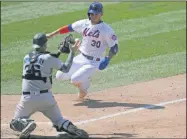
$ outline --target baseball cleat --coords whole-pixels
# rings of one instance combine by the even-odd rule
[[[83,130],[78,128],[74,125],[71,123],[70,123],[66,131],[68,133],[74,138],[78,139],[78,138],[82,139],[86,139],[90,137],[89,136],[87,132]]]
[[[22,138],[28,138],[29,137],[31,132],[36,128],[36,123],[34,121],[30,121],[32,122],[29,122],[27,126],[23,129],[19,137]]]

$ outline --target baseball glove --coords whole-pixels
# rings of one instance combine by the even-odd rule
[[[70,52],[69,46],[72,45],[76,44],[75,43],[75,41],[72,34],[69,35],[62,39],[60,43],[58,48],[59,52],[69,54]]]

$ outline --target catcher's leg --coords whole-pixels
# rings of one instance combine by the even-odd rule
[[[20,137],[21,138],[28,138],[30,134],[36,127],[36,122],[35,124],[34,120],[21,118],[17,118],[19,119],[12,119],[11,123],[10,124],[10,128],[14,130],[15,131],[21,132]]]
[[[58,132],[62,132],[64,131],[68,133],[73,137],[84,138],[88,138],[88,134],[83,130],[80,129],[75,126],[74,126],[72,122],[63,118],[59,108],[54,97],[51,96],[49,100],[48,98],[48,103],[46,100],[46,107],[44,107],[41,111],[44,115],[50,119],[53,124],[53,126]]]
[[[33,105],[31,96],[22,96],[20,101],[16,108],[16,110],[14,116],[14,117],[10,123],[10,128],[15,131],[21,132],[20,134],[20,138],[25,138],[29,137],[30,133],[36,128],[36,122],[35,124],[34,120],[29,119],[30,116],[34,113],[35,113],[35,110],[34,105]]]
[[[73,123],[67,120],[67,121],[64,122],[61,126],[62,127],[54,126],[55,127],[57,132],[67,132],[71,137],[79,139],[88,139],[89,137],[88,133],[85,131],[76,127]],[[66,124],[66,127],[64,127],[64,124]]]
[[[71,79],[71,83],[79,89],[78,100],[83,100],[83,99],[86,95],[88,91],[88,89],[90,85],[89,79],[93,74],[94,72],[95,74],[96,68],[96,67],[92,65],[85,65],[83,66],[72,75]]]

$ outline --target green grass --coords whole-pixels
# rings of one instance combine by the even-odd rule
[[[152,57],[154,56],[168,54],[178,52],[185,52],[186,48],[186,44],[185,39],[186,41],[185,35],[186,37],[186,31],[184,30],[179,30],[177,31],[173,31],[165,33],[162,33],[148,37],[146,37],[125,41],[120,42],[121,46],[120,48],[124,47],[124,50],[120,51],[118,55],[113,59],[112,63],[116,63],[124,61],[132,61],[144,58]]]
[[[122,3],[105,4],[104,9],[104,21],[110,24],[117,34],[119,41],[119,53],[111,62],[110,67],[104,71],[96,74],[93,78],[93,84],[90,90],[94,91],[102,89],[106,87],[113,87],[127,84],[139,81],[150,80],[156,78],[174,75],[185,72],[184,66],[186,45],[186,33],[185,2],[124,2]],[[4,94],[18,93],[21,89],[21,84],[22,64],[24,55],[31,51],[32,41],[33,35],[38,32],[50,32],[64,25],[86,17],[87,8],[85,8],[70,12],[67,11],[63,13],[51,15],[44,15],[38,18],[31,16],[31,13],[28,13],[29,19],[22,18],[23,21],[13,21],[1,24],[1,67],[1,92]],[[68,81],[64,83],[54,82],[54,92],[56,93],[63,88],[64,92],[75,92],[75,88],[71,86]],[[50,51],[56,51],[57,46],[63,35],[55,37],[49,40],[48,45]],[[142,71],[140,76],[138,73],[139,67],[134,64],[130,64],[131,63],[138,63]],[[143,69],[149,67],[148,73],[144,77],[143,70]],[[74,36],[79,37],[81,36],[77,33],[73,33]],[[67,55],[65,55],[60,57],[64,61]],[[117,76],[120,73],[124,79]],[[145,58],[148,62],[142,62]],[[100,80],[102,80],[102,86],[100,86]],[[155,66],[156,69],[150,68]],[[103,74],[102,79],[99,77]],[[119,69],[113,68],[115,67],[119,67]],[[111,79],[109,83],[107,79]],[[120,80],[115,80],[116,77]],[[2,5],[2,7],[9,5]],[[164,68],[160,70],[157,68]],[[159,62],[155,61],[159,59]],[[12,87],[9,87],[10,83]]]
[[[15,22],[22,21],[26,20],[39,18],[43,16],[49,16],[59,14],[63,14],[67,12],[73,12],[82,10],[87,9],[90,3],[88,2],[63,2],[57,1],[59,2],[24,2],[20,4],[15,5],[7,6],[1,8],[2,13],[1,18],[1,24],[5,24]],[[106,5],[113,4],[110,2],[106,2],[105,1],[104,6]],[[20,18],[17,18],[18,17]]]
[[[98,91],[107,88],[111,88],[135,83],[140,82],[147,81],[155,79],[160,78],[171,76],[184,73],[186,72],[186,53],[184,52],[180,52],[176,53],[168,54],[142,59],[139,59],[135,61],[128,61],[117,64],[110,67],[105,71],[99,72],[93,77],[92,82],[92,86],[89,91]],[[60,87],[59,82],[56,87],[54,89],[56,93],[57,91],[61,89],[55,89],[63,86],[61,85]]]
[[[23,2],[12,2],[14,1],[10,2],[12,1],[8,1],[6,2],[1,2],[1,7],[5,7],[13,5],[17,5]]]
[[[2,30],[1,30],[3,34],[2,37],[2,46],[4,47],[8,47],[11,42],[21,41],[24,40],[32,38],[35,33],[38,32],[50,32],[62,26],[63,25],[71,23],[75,21],[83,18],[87,18],[87,9],[83,10],[74,12],[68,12],[63,14],[59,14],[50,16],[46,16],[35,19],[23,21],[2,25]],[[128,19],[144,17],[172,10],[176,10],[185,9],[185,7],[184,3],[167,2],[146,3],[142,4],[139,2],[141,5],[142,9],[141,10],[135,9],[138,8],[134,6],[133,7],[134,3],[128,3],[124,2],[122,3],[110,5],[105,6],[105,15],[103,19],[108,23],[119,21],[123,19]],[[138,3],[135,4],[138,5]]]
[[[92,84],[89,90],[90,92],[102,90],[102,89],[116,87],[144,81],[152,80],[153,79],[171,76],[184,73],[186,72],[186,53],[184,52],[179,52],[177,53],[170,54],[155,56],[157,57],[153,57],[142,59],[141,59],[134,61],[128,61],[113,65],[107,68],[107,69],[100,72],[96,72],[92,79]],[[54,78],[53,90],[52,88],[53,93],[75,93],[77,92],[76,88],[71,85],[69,81],[56,81]],[[20,80],[14,81],[10,80],[7,82],[2,82],[3,90],[4,91],[1,90],[2,94],[21,94],[20,89],[21,91],[21,85],[20,87],[21,82]]]

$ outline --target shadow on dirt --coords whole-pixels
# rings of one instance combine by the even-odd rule
[[[101,138],[105,139],[107,138],[108,139],[118,139],[131,138],[135,138],[137,134],[123,133],[116,133],[112,134],[90,134],[91,138],[92,139],[98,139],[96,138],[103,139]],[[100,136],[106,136],[104,137],[98,137]]]
[[[80,139],[78,138],[74,138],[67,134],[62,134],[59,136],[50,136],[36,135],[30,135],[29,139]]]
[[[89,137],[90,135],[89,139],[117,139],[128,138],[132,138],[136,136],[136,134],[122,133],[115,133],[113,134],[90,134]],[[73,138],[71,137],[67,134],[62,134],[64,135],[60,135],[60,137],[54,136],[48,136],[34,135],[30,135],[29,139],[79,139],[77,138]]]
[[[35,135],[30,135],[29,139],[58,139],[57,136],[49,136]],[[66,138],[65,137],[65,139],[66,139]]]
[[[89,108],[101,108],[116,107],[122,107],[135,108],[139,108],[154,109],[163,109],[166,107],[160,106],[159,106],[151,104],[143,104],[131,103],[127,103],[111,102],[107,102],[100,100],[86,99],[82,102],[80,102],[73,105],[76,106],[87,106]]]

